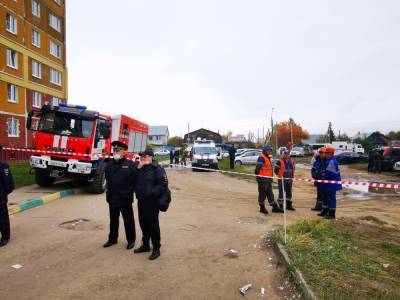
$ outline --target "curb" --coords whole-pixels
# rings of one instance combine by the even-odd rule
[[[283,259],[285,265],[295,282],[303,294],[305,299],[316,300],[318,299],[310,287],[305,280],[303,275],[293,264],[287,253],[282,245],[276,242],[275,241],[274,247],[279,256]]]
[[[24,201],[18,204],[12,205],[8,205],[8,210],[10,215],[13,215],[18,213],[24,211],[55,201],[66,197],[69,196],[77,194],[77,190],[68,189],[70,190],[66,190],[59,192],[51,194],[38,198],[36,198]]]

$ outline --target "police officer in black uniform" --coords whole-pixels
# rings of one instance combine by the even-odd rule
[[[134,216],[132,204],[133,204],[133,198],[134,188],[138,172],[137,165],[136,163],[125,158],[125,153],[128,148],[124,143],[117,141],[112,142],[113,152],[113,159],[106,165],[105,174],[107,185],[106,199],[109,205],[110,223],[110,231],[108,240],[102,247],[109,247],[117,243],[119,227],[119,217],[121,212],[123,217],[128,250],[133,249],[136,237],[135,228]]]
[[[14,187],[14,183],[12,175],[9,168],[8,164],[0,161],[0,230],[1,236],[0,243],[0,247],[6,246],[10,239],[10,223],[8,209],[8,195],[13,191]]]
[[[160,238],[159,215],[159,205],[158,200],[166,191],[168,187],[168,183],[167,176],[164,169],[155,161],[152,160],[154,155],[151,150],[147,150],[141,153],[140,152],[139,172],[136,183],[135,193],[138,200],[138,210],[140,226],[143,234],[142,241],[143,242],[142,246],[133,251],[136,253],[150,252],[150,238],[154,249],[149,257],[150,260],[156,260],[160,255]]]

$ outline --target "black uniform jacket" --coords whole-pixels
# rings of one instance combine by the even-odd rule
[[[142,203],[155,204],[157,199],[167,190],[168,186],[168,181],[167,176],[165,171],[157,162],[153,162],[153,163],[143,166],[140,170],[137,178],[135,191],[138,201]]]
[[[135,184],[138,172],[137,165],[135,162],[123,158],[118,161],[114,160],[109,161],[107,165],[105,170],[105,174],[107,182],[107,188],[106,199],[110,206],[116,208],[130,206],[133,202],[133,196]]]
[[[8,164],[5,163],[0,161],[0,204],[7,204],[8,200],[8,194],[9,194],[13,191],[14,187],[14,183],[12,175],[9,168]]]

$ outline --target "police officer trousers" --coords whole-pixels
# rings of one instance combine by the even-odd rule
[[[142,238],[143,245],[148,246],[151,240],[154,249],[160,249],[161,246],[160,241],[160,236],[159,215],[159,211],[158,207],[155,202],[149,201],[138,201],[138,212],[140,225],[142,232],[143,237]]]
[[[1,239],[4,240],[9,240],[10,238],[10,222],[9,218],[8,207],[6,203],[4,204],[0,204],[0,227]]]
[[[258,190],[259,194],[258,199],[259,205],[265,205],[265,199],[267,198],[270,205],[271,205],[275,202],[272,187],[272,181],[258,181]]]
[[[336,209],[336,191],[324,191],[326,190],[322,191],[323,199],[323,208]]]
[[[121,212],[123,218],[126,238],[128,243],[135,242],[136,236],[133,209],[132,205],[129,205],[125,207],[109,207],[110,219],[110,226],[109,241],[113,242],[117,242],[118,238],[119,228],[119,217]]]
[[[279,195],[278,201],[281,205],[283,202],[283,183],[286,195],[286,200],[287,202],[291,202],[292,200],[292,184],[293,184],[292,180],[286,179],[278,179]]]

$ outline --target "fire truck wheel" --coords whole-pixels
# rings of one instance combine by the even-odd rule
[[[49,176],[49,174],[46,170],[42,170],[36,169],[35,172],[35,180],[38,185],[42,187],[47,187],[53,185],[55,181],[55,178]]]
[[[91,189],[92,193],[97,194],[101,194],[105,192],[106,188],[105,169],[105,164],[103,164],[98,171],[98,172],[95,176],[93,181],[91,185]]]

